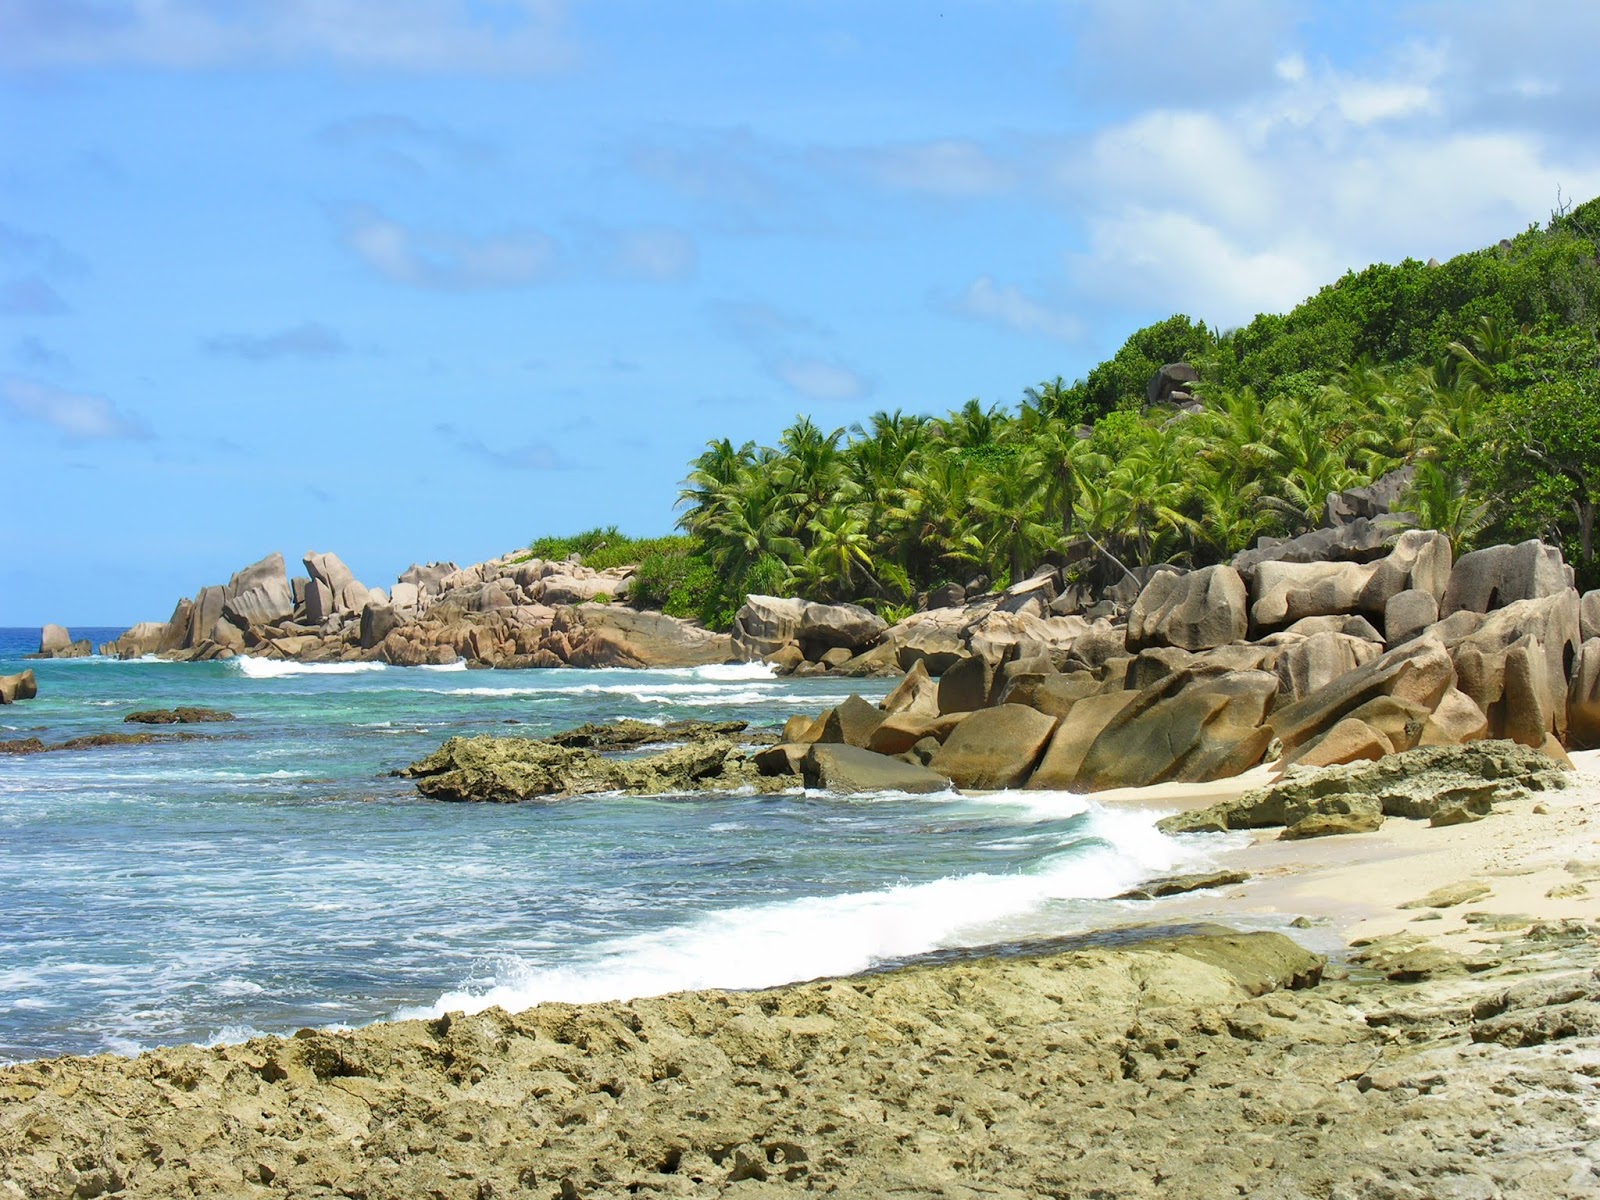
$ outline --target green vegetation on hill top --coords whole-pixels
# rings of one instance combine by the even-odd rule
[[[715,440],[694,460],[680,496],[685,537],[633,542],[611,530],[533,544],[544,558],[569,544],[594,566],[644,562],[633,596],[724,627],[745,593],[794,591],[818,600],[857,600],[896,615],[920,589],[981,575],[1003,583],[1047,560],[1083,564],[1176,562],[1196,566],[1224,560],[1264,536],[1291,536],[1318,526],[1327,494],[1367,484],[1401,464],[1416,467],[1405,505],[1419,526],[1445,530],[1461,548],[1539,535],[1562,546],[1586,587],[1599,583],[1593,524],[1600,497],[1600,199],[1555,213],[1548,224],[1442,264],[1408,261],[1349,273],[1285,315],[1262,315],[1238,330],[1215,331],[1180,314],[1135,332],[1114,356],[1069,386],[1060,377],[1026,389],[1017,410],[971,402],[938,418],[879,411],[865,423],[827,431],[802,416],[770,447]],[[1147,384],[1164,363],[1196,367],[1198,412],[1147,403]]]

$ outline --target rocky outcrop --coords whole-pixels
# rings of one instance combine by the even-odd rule
[[[888,626],[880,617],[859,605],[811,603],[804,600],[751,594],[736,614],[732,634],[732,651],[740,661],[773,661],[783,655],[782,666],[788,671],[806,662],[830,667],[841,667],[875,647]],[[797,652],[797,660],[786,657]]]
[[[155,622],[146,622],[135,625],[111,642],[102,644],[100,651],[103,656],[129,660],[152,655],[164,650],[180,649],[169,644],[167,637],[171,625]],[[187,621],[187,613],[185,609],[185,624]]]
[[[1521,600],[1533,600],[1560,594],[1572,587],[1572,577],[1558,549],[1535,539],[1515,545],[1492,546],[1463,556],[1455,565],[1440,605],[1441,616],[1446,617],[1461,611],[1487,613]]]
[[[1359,811],[1365,807],[1340,798],[1355,797],[1374,802],[1383,815],[1429,821],[1458,808],[1480,815],[1489,812],[1496,803],[1568,786],[1572,777],[1544,754],[1506,741],[1483,741],[1464,746],[1419,748],[1366,763],[1318,769],[1293,769],[1281,782],[1246,792],[1235,800],[1163,819],[1158,826],[1166,832],[1199,832],[1291,825],[1316,813]]]
[[[560,637],[567,653],[563,656],[567,664],[576,667],[692,667],[728,662],[732,654],[731,638],[726,634],[716,634],[692,623],[660,613],[639,611],[616,606],[575,606],[558,610],[551,626],[551,638]]]
[[[1600,748],[1600,638],[1591,638],[1584,642],[1576,658],[1569,686],[1567,701],[1568,737],[1572,746],[1579,749]]]
[[[0,677],[0,705],[7,705],[36,698],[38,693],[37,682],[34,671],[29,668],[19,673]]]
[[[1255,570],[1251,620],[1259,627],[1281,626],[1308,617],[1351,613],[1358,609],[1364,591],[1376,572],[1376,565],[1348,562],[1265,562]]]
[[[1356,521],[1381,522],[1387,517],[1390,524],[1410,523],[1409,516],[1401,511],[1402,498],[1410,487],[1415,474],[1415,467],[1404,466],[1387,473],[1369,485],[1329,494],[1324,505],[1324,527],[1335,528],[1346,526]]]
[[[1260,762],[1273,736],[1264,721],[1280,685],[1276,676],[1260,671],[1241,671],[1211,677],[1184,670],[1140,692],[1111,718],[1090,746],[1077,773],[1076,786],[1089,791],[1166,782],[1203,782],[1237,775]]]
[[[1564,589],[1545,597],[1511,602],[1480,619],[1471,619],[1471,610],[1461,610],[1456,617],[1433,627],[1437,635],[1456,634],[1446,641],[1456,667],[1459,687],[1487,715],[1491,737],[1508,737],[1531,746],[1541,745],[1546,735],[1565,737],[1569,672],[1580,646],[1579,599],[1574,589]],[[1454,626],[1463,616],[1470,619],[1470,630],[1463,632]]]
[[[936,793],[950,789],[950,779],[921,765],[906,762],[862,748],[843,744],[816,743],[807,748],[799,767],[807,786],[849,794],[868,792],[903,792],[913,794]]]
[[[410,567],[390,589],[364,586],[336,554],[314,551],[305,555],[306,578],[290,581],[283,574],[281,555],[273,555],[237,573],[226,586],[202,588],[193,598],[180,601],[166,625],[139,625],[102,648],[104,653],[130,658],[152,653],[181,660],[205,660],[243,654],[317,662],[382,661],[395,665],[437,665],[464,659],[479,666],[691,666],[732,660],[729,641],[689,623],[624,607],[634,567],[593,570],[574,560],[551,562],[516,553],[461,569],[448,562]]]
[[[1368,563],[1382,556],[1393,537],[1392,529],[1373,520],[1358,517],[1346,524],[1312,531],[1290,539],[1261,538],[1255,548],[1235,555],[1230,564],[1250,582],[1257,567],[1266,562],[1299,563],[1346,562]]]
[[[1030,708],[1010,703],[974,712],[958,724],[927,765],[962,789],[995,790],[1021,786],[1028,779],[1056,729],[1057,720]]]
[[[800,618],[806,602],[799,599],[750,594],[735,616],[731,638],[736,657],[741,661],[764,661],[784,648],[797,643]]]
[[[221,614],[242,631],[254,626],[271,625],[288,619],[294,615],[295,605],[282,554],[274,553],[235,574],[228,584]]]
[[[1240,574],[1230,566],[1212,566],[1188,574],[1158,573],[1141,592],[1129,615],[1126,644],[1130,652],[1153,646],[1170,646],[1192,651],[1208,650],[1244,640],[1249,628],[1248,594]]]
[[[546,740],[484,736],[450,738],[437,752],[408,766],[400,774],[415,780],[419,793],[440,801],[506,803],[618,791],[634,794],[656,794],[732,787],[753,783],[759,778],[741,750],[730,740],[711,738],[639,758],[609,758],[593,750],[558,745]]]
[[[168,710],[143,710],[127,714],[123,719],[125,723],[152,725],[230,722],[237,718],[232,713],[202,707],[181,706]]]
[[[1287,752],[1322,735],[1355,710],[1379,697],[1393,697],[1432,711],[1455,684],[1455,668],[1443,644],[1433,637],[1422,637],[1338,677],[1307,696],[1274,710],[1269,719],[1270,729]]]
[[[94,649],[92,643],[86,639],[74,641],[66,627],[53,624],[47,624],[42,627],[38,652],[24,657],[39,659],[76,658],[90,656]]]

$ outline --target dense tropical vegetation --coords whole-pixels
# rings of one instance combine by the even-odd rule
[[[643,566],[634,596],[724,626],[745,593],[791,591],[820,600],[854,599],[896,615],[923,589],[951,581],[1016,579],[1047,559],[1092,571],[1169,561],[1197,565],[1223,560],[1265,535],[1291,536],[1318,526],[1328,494],[1364,484],[1405,463],[1416,469],[1405,503],[1416,525],[1446,530],[1461,547],[1539,535],[1562,545],[1587,585],[1599,583],[1593,531],[1600,497],[1600,199],[1556,213],[1547,225],[1442,264],[1411,261],[1349,273],[1285,316],[1263,315],[1238,330],[1215,331],[1180,314],[1136,332],[1113,357],[1071,385],[1058,378],[1027,389],[1016,409],[972,401],[940,417],[878,411],[863,423],[829,430],[802,416],[770,447],[716,440],[692,464],[680,496],[684,536],[629,546]],[[1163,364],[1182,361],[1198,370],[1193,405],[1150,404],[1146,386]],[[623,542],[612,529],[606,553]]]

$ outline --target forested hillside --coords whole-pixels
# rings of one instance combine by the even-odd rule
[[[1447,531],[1460,548],[1539,535],[1561,545],[1587,587],[1600,583],[1594,552],[1594,510],[1600,495],[1600,256],[1600,199],[1555,213],[1548,224],[1442,263],[1409,261],[1349,273],[1285,315],[1261,315],[1240,329],[1218,331],[1180,314],[1135,332],[1114,356],[1071,385],[1059,378],[1026,388],[1016,408],[971,401],[939,417],[880,411],[864,423],[829,431],[802,416],[770,447],[716,440],[692,463],[681,496],[683,537],[633,545],[610,531],[540,542],[542,552],[587,548],[644,559],[634,598],[724,626],[746,592],[793,592],[820,600],[853,599],[894,614],[907,608],[919,590],[980,575],[1004,582],[1045,561],[1206,564],[1228,558],[1264,535],[1289,536],[1318,525],[1327,494],[1364,484],[1405,463],[1416,468],[1404,505],[1419,525]],[[1159,369],[1177,362],[1193,367],[1159,389],[1150,386]]]

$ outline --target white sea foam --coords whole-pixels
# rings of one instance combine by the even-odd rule
[[[436,672],[463,672],[469,669],[465,659],[457,659],[452,662],[443,664],[421,664],[418,669]]]
[[[1090,805],[1079,840],[1029,874],[977,874],[865,892],[740,907],[708,914],[677,927],[606,941],[572,964],[550,968],[515,959],[502,964],[487,987],[449,992],[428,1009],[403,1012],[401,1016],[436,1015],[453,1010],[479,1011],[495,1004],[515,1011],[545,1001],[586,1002],[661,994],[684,989],[766,987],[804,979],[857,973],[878,963],[951,947],[981,944],[1028,930],[1035,935],[1070,932],[1044,920],[1043,911],[1055,902],[1110,898],[1156,873],[1199,864],[1209,855],[1194,843],[1165,836],[1155,829],[1153,813],[1112,812]]]
[[[344,675],[383,671],[387,669],[386,664],[374,662],[334,663],[320,663],[316,664],[264,659],[247,656],[238,656],[228,661],[246,678],[261,679],[311,675]]]
[[[770,664],[758,663],[718,664],[686,669],[694,678],[726,682],[733,681],[776,680],[775,669]],[[660,673],[671,674],[676,670],[670,669]]]

